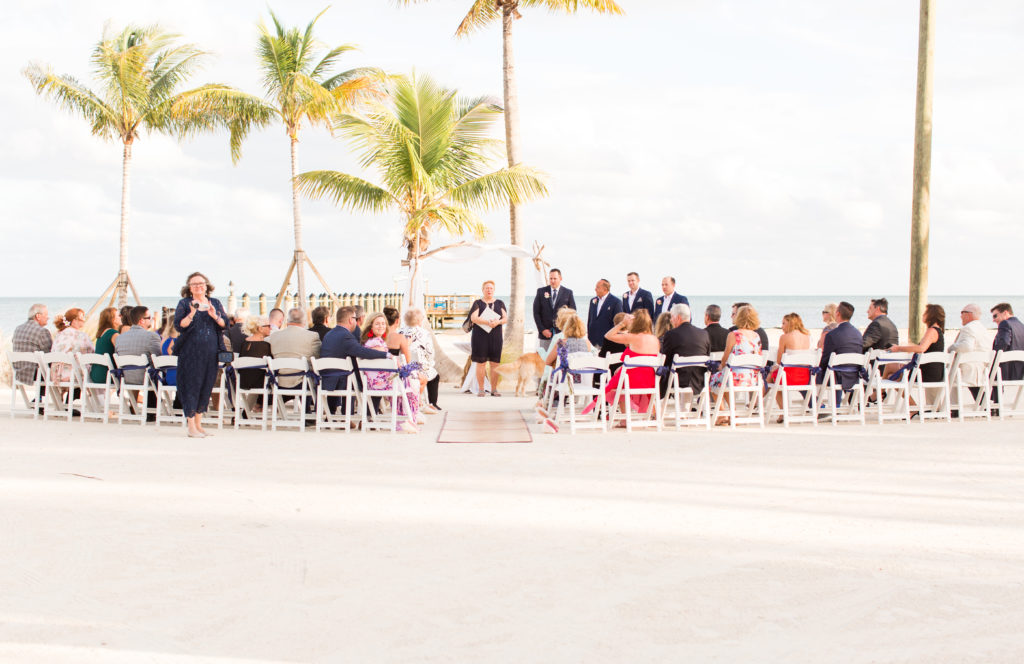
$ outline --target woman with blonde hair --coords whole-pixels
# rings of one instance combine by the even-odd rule
[[[733,321],[737,329],[729,333],[721,362],[721,368],[711,376],[710,389],[714,399],[721,392],[724,376],[725,367],[731,357],[739,357],[745,355],[760,354],[762,349],[760,337],[756,331],[760,326],[760,320],[756,311],[751,305],[739,306]],[[732,370],[733,384],[737,386],[752,386],[756,384],[758,368],[738,368]],[[716,426],[729,423],[729,418],[724,416],[715,421]],[[724,395],[724,403],[728,403],[728,395]]]
[[[784,316],[782,322],[782,334],[779,340],[779,345],[774,366],[769,377],[769,381],[775,381],[785,351],[810,350],[810,332],[805,328],[800,316],[796,313],[791,313]],[[787,385],[810,385],[810,369],[801,367],[786,367],[785,372]],[[777,403],[781,408],[783,396],[780,391],[776,396]],[[782,422],[782,415],[777,421]]]
[[[108,307],[100,311],[95,348],[95,354],[106,354],[111,360],[115,349],[115,343],[122,325],[121,315],[118,309],[114,307]],[[105,383],[108,370],[106,366],[97,364],[90,367],[90,381],[94,383]]]
[[[837,327],[839,323],[835,317],[838,304],[834,303],[827,303],[821,312],[822,320],[825,325],[817,343],[817,348],[822,350],[825,337],[829,332]]]
[[[587,352],[592,352],[592,347],[586,336],[586,328],[582,320],[575,310],[566,307],[559,311],[557,325],[561,331],[561,337],[556,343],[552,345],[545,360],[546,365],[553,368],[557,366],[559,349],[565,347],[568,353]]]
[[[672,328],[671,321],[671,314],[667,312],[659,314],[655,323],[653,333],[659,340],[660,343],[663,339],[665,334]]]
[[[425,328],[426,316],[422,309],[414,308],[408,310],[403,314],[404,326],[398,331],[409,340],[410,349],[414,352],[416,361],[421,364],[421,376],[425,378],[426,403],[421,399],[422,406],[421,411],[430,414],[438,412],[440,408],[437,404],[440,377],[436,368],[434,344],[429,330]]]

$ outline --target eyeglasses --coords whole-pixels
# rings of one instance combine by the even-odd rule
[[[149,316],[145,316],[141,319],[144,320],[150,320],[154,317],[150,315]]]
[[[993,314],[992,316],[992,320],[996,320],[998,318],[998,314]]]
[[[200,286],[205,287],[207,283],[203,282],[197,282],[195,283],[189,283],[188,286],[191,287],[195,287]]]

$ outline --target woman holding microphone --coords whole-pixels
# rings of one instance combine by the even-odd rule
[[[174,326],[181,333],[175,344],[175,353],[178,357],[177,390],[187,424],[189,437],[205,437],[212,434],[205,433],[201,425],[202,414],[207,410],[218,367],[217,355],[222,345],[222,331],[226,328],[227,318],[224,308],[218,300],[209,298],[214,288],[203,274],[195,272],[188,276],[185,287],[181,291],[182,298],[177,305],[174,318]]]

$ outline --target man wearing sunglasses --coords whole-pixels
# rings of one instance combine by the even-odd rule
[[[992,320],[998,324],[997,332],[991,348],[997,351],[1024,350],[1024,326],[1018,318],[1013,315],[1011,304],[1003,302],[996,305],[991,309]],[[1001,371],[1003,380],[1021,380],[1024,376],[1024,362],[1012,362],[1001,365]]]

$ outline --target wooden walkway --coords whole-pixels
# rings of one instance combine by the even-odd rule
[[[532,437],[524,419],[518,411],[467,411],[457,412],[447,411],[437,442],[442,443],[532,443]]]

